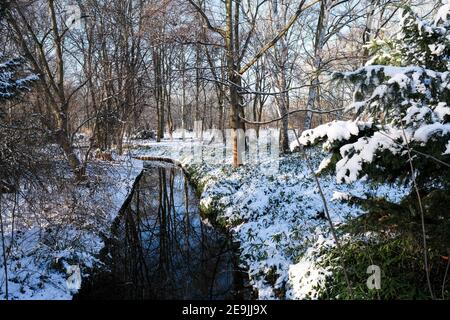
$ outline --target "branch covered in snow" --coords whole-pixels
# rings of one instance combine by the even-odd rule
[[[10,59],[0,63],[0,100],[10,99],[16,96],[21,92],[29,90],[32,83],[38,80],[38,76],[33,74],[18,75],[18,70],[22,67],[23,63],[22,59],[15,58],[17,59]]]
[[[433,21],[423,21],[407,8],[401,14],[401,32],[397,39],[375,43],[380,55],[375,55],[371,62],[376,63],[383,61],[398,65],[367,65],[353,72],[333,73],[334,80],[349,81],[356,85],[353,102],[346,110],[355,114],[354,121],[335,121],[321,125],[314,129],[303,132],[299,140],[302,145],[308,146],[323,142],[325,150],[331,151],[337,156],[325,166],[334,165],[338,181],[350,183],[369,172],[372,176],[385,175],[394,178],[404,175],[407,161],[405,150],[406,144],[432,157],[420,158],[421,164],[418,168],[423,168],[422,176],[426,177],[433,170],[441,170],[442,165],[450,162],[448,148],[450,133],[450,25],[449,4],[441,8]],[[439,160],[431,164],[427,163],[435,159]],[[298,145],[294,144],[290,147],[294,149]]]

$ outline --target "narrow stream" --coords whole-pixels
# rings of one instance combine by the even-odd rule
[[[106,244],[101,254],[105,267],[100,270],[96,270],[92,276],[84,280],[82,287],[74,299],[240,299],[249,298],[249,290],[244,289],[244,274],[238,267],[238,255],[229,235],[220,232],[202,220],[199,213],[199,201],[182,170],[177,166],[161,162],[148,162],[144,171],[137,179],[132,193],[123,206],[112,228],[112,237],[106,240]]]

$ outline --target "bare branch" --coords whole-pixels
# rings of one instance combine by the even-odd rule
[[[321,198],[322,200],[326,217],[329,224],[332,235],[339,253],[341,257],[341,262],[342,268],[347,285],[348,290],[351,298],[353,296],[353,292],[350,280],[347,271],[345,261],[343,258],[343,252],[341,244],[337,235],[336,229],[331,218],[329,211],[328,205],[321,186],[317,173],[313,169],[310,160],[300,142],[299,137],[296,131],[292,130],[300,147],[302,154],[307,166],[314,178]]]
[[[302,0],[298,8],[295,13],[288,22],[278,33],[273,39],[260,49],[260,51],[243,67],[239,71],[240,75],[244,74],[248,69],[252,67],[254,63],[262,57],[265,53],[267,51],[275,45],[281,37],[282,37],[286,34],[298,18],[302,12],[318,3],[323,0],[315,0],[303,7],[305,0]]]
[[[188,0],[188,1],[196,10],[202,17],[204,20],[209,30],[210,29],[212,31],[217,33],[224,37],[225,36],[225,32],[223,29],[213,26],[210,20],[206,14],[199,5],[198,5],[192,0]]]
[[[299,109],[292,111],[289,112],[282,116],[278,118],[266,121],[260,122],[256,121],[252,121],[242,117],[240,117],[245,123],[249,124],[264,125],[279,121],[290,115],[301,112],[309,112],[319,114],[327,114],[342,111],[346,108],[338,108],[340,109],[325,110],[321,110],[303,109]]]

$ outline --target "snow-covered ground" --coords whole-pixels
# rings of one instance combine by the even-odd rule
[[[328,224],[323,215],[323,205],[314,180],[305,163],[298,154],[279,158],[270,144],[251,146],[252,152],[244,157],[245,165],[237,169],[231,166],[231,150],[213,140],[211,134],[204,134],[204,143],[195,140],[192,133],[186,134],[186,140],[182,142],[180,133],[174,133],[174,141],[168,140],[158,143],[151,141],[134,141],[129,144],[132,157],[145,156],[164,157],[179,161],[190,174],[190,178],[202,189],[201,205],[204,212],[217,213],[216,221],[226,225],[240,244],[242,266],[248,270],[251,283],[257,291],[259,299],[272,299],[283,298],[292,299],[315,298],[315,286],[322,284],[329,271],[320,269],[316,264],[321,258],[319,253],[323,246],[334,245],[329,234]],[[102,235],[108,236],[111,224],[131,188],[133,182],[142,169],[142,162],[128,157],[115,162],[95,162],[89,167],[92,185],[73,187],[56,184],[42,194],[25,194],[18,199],[15,209],[13,199],[3,194],[1,208],[4,219],[8,260],[9,299],[70,299],[80,286],[79,271],[85,276],[90,267],[98,262],[95,257],[103,246]],[[360,209],[346,204],[341,201],[351,195],[362,197],[370,195],[383,196],[396,202],[407,191],[396,186],[374,186],[367,182],[357,182],[349,185],[336,183],[334,176],[321,176],[320,182],[328,202],[332,219],[335,225],[343,224],[347,218],[361,214]],[[326,155],[315,150],[311,156],[314,169],[318,168]],[[5,298],[5,278],[3,268],[0,272],[0,298]],[[13,222],[12,209],[16,214]]]
[[[136,177],[142,170],[142,162],[128,157],[123,157],[114,162],[95,161],[88,167],[90,183],[88,186],[74,186],[61,180],[49,180],[43,188],[35,188],[30,192],[26,185],[16,199],[11,195],[1,194],[1,212],[4,225],[8,272],[8,299],[70,299],[80,286],[80,276],[86,276],[87,270],[97,262],[96,255],[103,247],[102,234],[107,236],[112,222],[129,192]],[[0,246],[0,300],[5,299],[6,288],[2,246]]]
[[[206,133],[202,144],[190,136],[184,141],[179,140],[159,142],[145,141],[134,142],[133,156],[145,156],[164,157],[178,160],[190,172],[192,180],[202,187],[201,205],[206,212],[214,211],[220,214],[215,218],[229,227],[240,244],[242,265],[248,269],[251,283],[257,291],[260,299],[270,299],[285,298],[291,299],[314,298],[316,293],[314,287],[323,283],[328,270],[322,270],[316,266],[320,249],[326,245],[334,245],[329,234],[329,228],[323,214],[323,204],[313,177],[299,154],[279,158],[260,147],[257,152],[245,157],[245,165],[237,169],[231,166],[231,150],[225,150],[223,145],[213,143]],[[334,176],[321,176],[320,182],[328,202],[333,223],[337,225],[344,223],[345,219],[361,214],[360,208],[350,206],[341,201],[351,195],[361,197],[372,195],[384,197],[393,201],[398,200],[408,191],[397,186],[381,185],[376,186],[366,182],[357,182],[350,184],[337,184]],[[311,158],[316,170],[326,155],[315,150]]]

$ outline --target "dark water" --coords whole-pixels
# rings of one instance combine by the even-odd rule
[[[236,248],[227,234],[218,231],[201,219],[198,208],[199,201],[180,168],[172,165],[156,162],[149,163],[145,170],[135,183],[134,191],[125,203],[112,228],[113,237],[105,240],[106,245],[101,254],[105,267],[100,270],[95,270],[90,278],[83,280],[82,289],[73,299],[239,299],[248,298],[248,290],[244,290],[243,282],[246,275],[237,267],[238,259]]]

